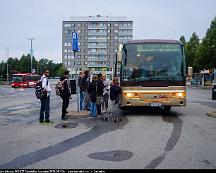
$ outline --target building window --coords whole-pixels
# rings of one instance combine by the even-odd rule
[[[85,60],[84,65],[88,65],[88,62],[86,61]]]
[[[81,33],[81,30],[78,30],[78,33]]]
[[[114,30],[114,33],[118,33],[118,30]]]
[[[81,27],[83,25],[80,23],[78,23],[78,27]]]
[[[79,61],[78,60],[77,65],[81,65],[81,61]]]
[[[115,23],[114,26],[117,27],[118,25],[119,24]]]
[[[87,59],[88,58],[87,55],[84,55],[84,58]]]
[[[111,30],[108,30],[108,33],[111,33]]]
[[[115,36],[114,39],[117,40],[118,38],[119,37]]]
[[[78,45],[81,46],[81,43],[79,41]]]
[[[108,45],[111,46],[111,42],[109,42]]]
[[[64,24],[64,27],[71,27],[71,24]]]
[[[81,59],[81,55],[78,55],[77,58],[80,59]]]
[[[111,27],[111,23],[108,23],[107,26]]]

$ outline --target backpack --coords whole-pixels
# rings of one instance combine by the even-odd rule
[[[34,88],[35,88],[35,94],[37,98],[37,99],[41,99],[45,97],[46,95],[47,94],[43,92],[42,83],[43,78],[45,78],[44,76],[41,81],[40,79],[36,84]],[[48,81],[47,79],[46,87],[48,85]]]
[[[61,96],[61,94],[64,89],[64,83],[67,79],[62,80],[64,81],[58,81],[58,82],[55,87],[55,91],[57,96]]]

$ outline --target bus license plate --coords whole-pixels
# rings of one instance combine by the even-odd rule
[[[161,103],[154,102],[156,103],[150,103],[150,106],[153,107],[161,107]]]

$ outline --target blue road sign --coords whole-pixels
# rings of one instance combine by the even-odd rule
[[[78,33],[74,32],[72,32],[72,50],[75,51],[79,51],[78,42]]]

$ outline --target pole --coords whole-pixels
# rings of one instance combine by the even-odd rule
[[[114,76],[115,77],[117,77],[117,53],[116,51],[115,63]]]
[[[37,62],[37,75],[38,73],[38,68],[39,62]]]
[[[7,56],[7,75],[6,73],[7,77],[7,83],[9,83],[9,73],[8,66],[9,52],[9,48],[6,48]]]
[[[31,69],[30,73],[32,73],[32,59],[33,55],[32,42],[35,38],[29,38],[31,45],[30,53],[31,59]]]
[[[76,67],[75,73],[76,81],[76,88],[77,100],[77,104],[78,112],[80,110],[79,106],[79,102],[78,89],[78,76],[77,71],[78,73],[77,67],[77,63],[78,65],[77,61],[76,57],[75,59],[76,51],[74,51],[75,67]]]

